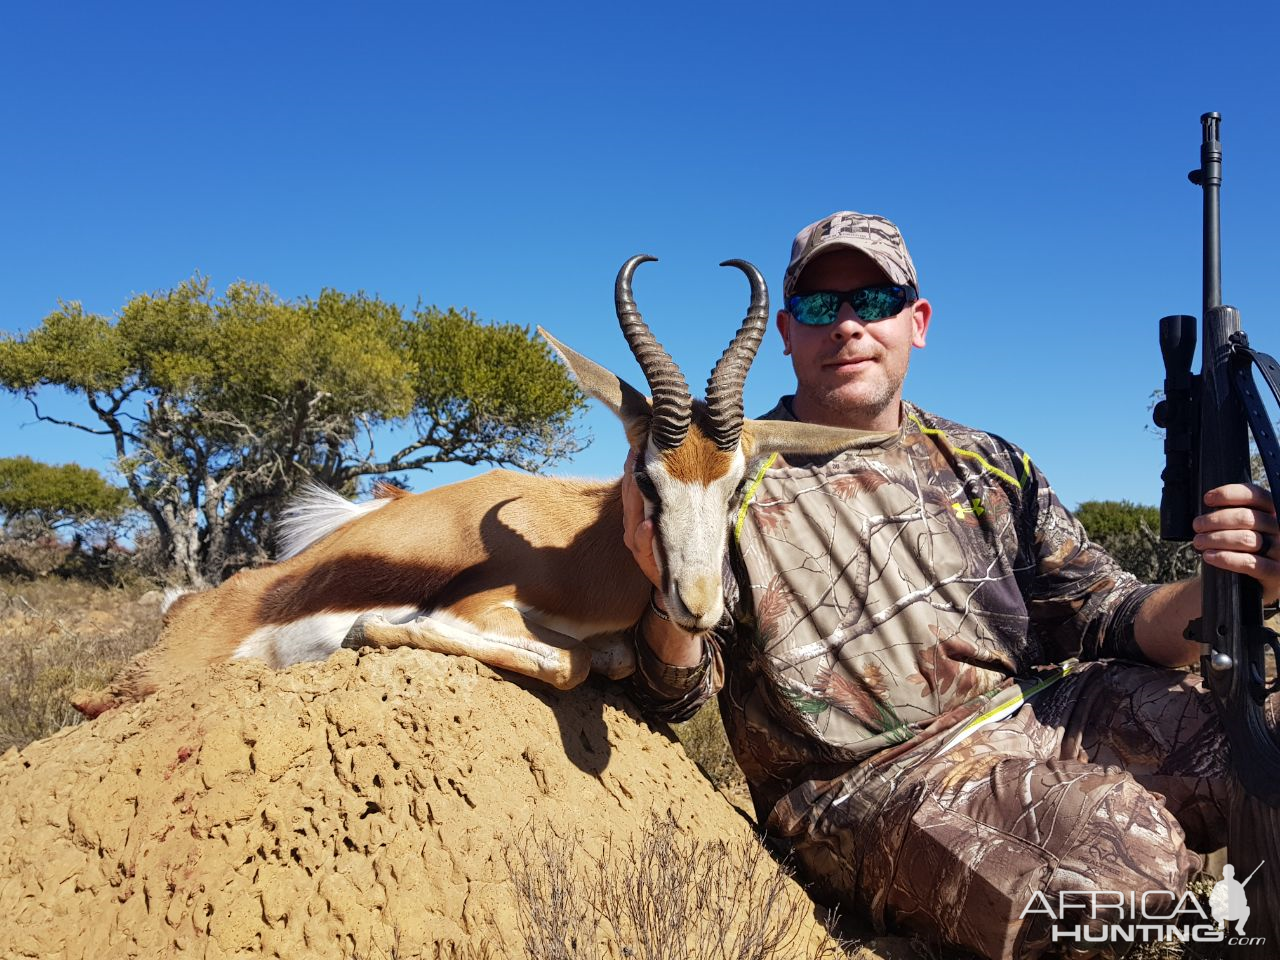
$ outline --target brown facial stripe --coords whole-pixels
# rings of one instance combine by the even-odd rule
[[[696,423],[691,428],[684,442],[676,449],[660,452],[660,459],[667,474],[674,479],[682,482],[707,484],[726,475],[732,463],[733,451],[720,451],[702,431]]]
[[[394,606],[429,603],[455,572],[432,570],[422,566],[368,554],[345,555],[306,571],[282,577],[260,597],[256,619],[263,624],[280,624],[325,611],[365,610],[377,606]]]

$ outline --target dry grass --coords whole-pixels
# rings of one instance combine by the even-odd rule
[[[404,945],[401,933],[398,928],[392,931],[391,945],[385,950],[372,945],[367,951],[357,951],[351,954],[349,960],[501,960],[502,956],[492,944],[459,943],[452,941],[432,944],[426,951],[412,951]]]
[[[14,564],[0,583],[0,752],[48,735],[81,719],[67,699],[76,688],[102,685],[136,653],[154,643],[160,624],[159,605],[154,596],[138,602],[151,586],[138,580],[127,585],[106,586]]]
[[[520,846],[508,852],[508,864],[517,894],[525,956],[531,960],[604,960],[613,956],[643,960],[764,960],[837,958],[846,955],[834,940],[817,947],[801,942],[801,922],[809,910],[803,897],[788,897],[786,875],[758,842],[701,841],[683,836],[673,818],[655,816],[636,837],[620,844],[609,843],[598,857],[584,854],[581,835],[562,836],[547,826],[531,828]]]
[[[854,948],[832,941],[813,947],[801,941],[801,921],[811,908],[803,897],[787,895],[787,876],[757,841],[709,842],[684,837],[672,817],[654,815],[635,838],[619,844],[607,842],[598,857],[585,852],[582,831],[561,834],[548,824],[534,824],[522,834],[524,839],[505,853],[519,916],[518,929],[500,943],[405,944],[398,931],[392,931],[390,946],[354,952],[352,960],[598,960],[838,960]]]

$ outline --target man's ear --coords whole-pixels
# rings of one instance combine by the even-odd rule
[[[926,334],[930,323],[932,310],[929,301],[923,298],[915,301],[912,305],[912,322],[913,326],[912,337],[912,345],[917,348],[923,348],[926,344]]]
[[[580,388],[612,410],[623,422],[629,444],[633,450],[641,448],[647,440],[651,417],[651,403],[649,398],[604,367],[567,347],[539,326],[537,332],[546,339],[569,369]]]
[[[791,353],[790,335],[793,318],[789,312],[783,309],[779,309],[776,316],[776,326],[784,344],[783,356],[789,356]]]

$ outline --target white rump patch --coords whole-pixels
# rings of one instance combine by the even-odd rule
[[[375,511],[390,502],[390,498],[378,498],[358,503],[350,501],[331,490],[313,481],[304,482],[283,512],[277,528],[277,560],[282,561],[294,556],[348,522]]]

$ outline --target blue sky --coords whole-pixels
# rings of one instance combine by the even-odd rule
[[[647,321],[698,385],[742,317],[747,297],[742,275],[715,265],[730,256],[755,261],[778,293],[792,235],[804,224],[842,207],[885,214],[902,226],[935,312],[928,347],[913,358],[906,396],[934,412],[1002,434],[1029,449],[1069,505],[1095,497],[1158,502],[1161,444],[1147,425],[1150,394],[1162,381],[1155,322],[1163,313],[1199,312],[1199,193],[1184,178],[1198,160],[1200,112],[1224,114],[1224,298],[1239,307],[1256,344],[1277,353],[1280,94],[1273,54],[1280,20],[1275,4],[1220,3],[1211,22],[1193,4],[602,4],[8,4],[0,15],[0,121],[7,136],[0,157],[0,330],[30,330],[64,298],[109,315],[134,293],[170,288],[199,270],[221,289],[237,277],[264,282],[286,297],[360,288],[397,302],[468,306],[487,319],[542,325],[579,350],[642,384],[612,316],[612,277],[627,255],[644,251],[662,258],[637,274],[636,294]],[[34,425],[26,404],[0,396],[0,453],[110,468],[107,444],[66,429]],[[596,409],[582,420],[594,443],[559,472],[604,476],[620,469],[625,443],[610,416]],[[772,330],[747,382],[747,411],[762,412],[789,389],[790,370]],[[470,471],[446,469],[410,477],[418,490]],[[80,406],[48,396],[52,411],[76,413]]]

